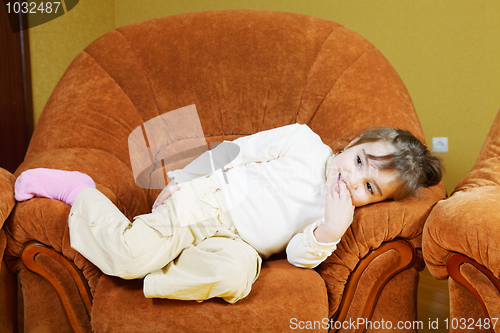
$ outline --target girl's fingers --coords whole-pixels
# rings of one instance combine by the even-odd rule
[[[333,180],[329,179],[326,184],[327,188],[327,192],[330,193],[334,193],[335,189],[335,185]]]
[[[340,181],[339,182],[339,192],[341,196],[346,195],[344,194],[348,193],[347,187],[345,183],[346,182]]]
[[[160,204],[160,200],[157,198],[154,203],[153,206],[153,208],[155,208],[159,206]]]
[[[339,185],[340,185],[340,198],[352,205],[352,199],[349,190],[348,191],[347,186],[342,180]]]

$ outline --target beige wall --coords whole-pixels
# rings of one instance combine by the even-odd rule
[[[34,118],[36,123],[52,91],[66,69],[74,58],[79,53],[91,42],[108,31],[115,29],[115,7],[114,0],[80,0],[77,6],[59,18],[33,28],[29,29],[33,96]]]
[[[500,60],[500,1],[487,0],[372,0],[201,0],[82,0],[71,12],[56,20],[30,30],[33,73],[33,85],[36,120],[54,86],[73,57],[95,38],[116,27],[160,16],[204,10],[241,8],[278,10],[305,14],[336,21],[364,36],[379,48],[394,66],[407,86],[416,108],[429,143],[432,137],[445,136],[449,138],[449,153],[442,153],[447,169],[444,181],[449,193],[472,166],[494,118],[500,107]]]

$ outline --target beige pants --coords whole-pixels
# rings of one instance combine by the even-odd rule
[[[183,184],[180,190],[149,214],[138,216],[132,224],[103,194],[94,189],[84,190],[76,199],[70,214],[69,221],[71,246],[101,269],[104,273],[128,279],[144,277],[144,292],[147,297],[161,297],[173,299],[194,300],[202,301],[214,297],[221,297],[231,304],[248,295],[260,271],[261,259],[256,250],[239,237],[230,217],[221,191],[210,178],[203,177]]]

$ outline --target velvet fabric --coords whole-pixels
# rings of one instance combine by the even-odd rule
[[[264,263],[262,274],[256,282],[250,295],[238,302],[233,311],[227,311],[227,303],[220,299],[213,299],[203,302],[202,306],[195,301],[184,301],[161,299],[145,299],[142,293],[142,282],[138,280],[132,282],[106,276],[101,279],[98,286],[92,318],[93,329],[98,332],[128,332],[132,333],[141,331],[154,332],[163,326],[162,332],[199,332],[216,330],[220,332],[250,331],[265,332],[280,332],[289,330],[297,321],[321,321],[327,317],[328,302],[324,280],[313,270],[302,270],[298,272],[284,260],[271,260]],[[132,317],[125,321],[121,314],[140,310],[144,309],[144,315]],[[294,302],[298,298],[302,298],[302,303]],[[282,288],[286,285],[286,293]]]
[[[1,168],[0,169],[0,259],[3,260],[4,253],[7,243],[5,233],[2,229],[5,222],[15,205],[14,193],[14,189],[15,177],[6,170]]]
[[[17,331],[17,282],[15,276],[7,267],[3,259],[6,246],[7,246],[7,239],[4,230],[2,230],[4,223],[10,214],[15,205],[14,192],[14,186],[15,178],[11,173],[4,169],[0,168],[0,326],[3,332],[13,332]]]
[[[387,325],[385,327],[376,327],[374,324],[365,331],[370,333],[374,332],[378,333],[383,332],[403,332],[408,333],[413,332],[417,332],[417,326],[415,326],[398,329],[397,322],[414,322],[417,311],[417,306],[416,302],[410,302],[407,300],[412,300],[417,298],[417,290],[419,279],[419,273],[416,268],[411,268],[399,273],[391,279],[380,294],[379,301],[387,305],[383,307],[377,307],[372,315],[371,319],[372,323],[390,322],[392,326]]]
[[[495,278],[500,279],[500,245],[498,241],[500,232],[500,111],[490,130],[473,167],[455,189],[450,198],[438,203],[432,211],[424,227],[423,240],[423,251],[425,260],[432,275],[439,279],[446,279],[449,275],[446,266],[447,258],[453,253],[462,254],[472,259],[489,270]],[[491,282],[487,283],[483,274],[471,265],[461,265],[461,273],[479,294],[491,314],[498,314],[500,301],[500,295]],[[467,313],[469,308],[473,308],[472,304],[457,287],[458,283],[454,281],[454,287],[450,284],[450,295],[452,307],[461,307],[450,311],[462,314]],[[500,326],[497,325],[497,331],[500,331]],[[464,300],[459,299],[464,296]]]
[[[459,283],[454,280],[451,277],[448,279],[450,295],[450,318],[466,318],[468,321],[470,317],[475,322],[480,321],[484,322],[485,314],[480,304],[473,294],[469,290]],[[459,333],[464,332],[472,332],[469,329],[460,327],[458,323],[449,329],[450,332]],[[475,327],[474,332],[486,333],[491,332],[491,330],[477,327]]]
[[[149,211],[159,191],[143,189],[135,184],[128,153],[127,138],[136,127],[161,114],[195,103],[207,142],[219,142],[296,122],[306,124],[336,151],[340,142],[371,126],[389,126],[407,129],[424,142],[424,135],[410,97],[401,79],[385,57],[367,40],[337,23],[304,15],[258,10],[229,10],[192,13],[159,18],[119,28],[97,39],[75,58],[52,93],[36,127],[24,162],[15,174],[31,168],[41,167],[80,171],[92,176],[98,188],[129,218]],[[397,202],[386,202],[357,209],[353,223],[332,256],[314,271],[305,271],[291,266],[284,260],[266,263],[248,299],[231,307],[216,300],[200,303],[142,299],[140,293],[141,281],[123,281],[105,276],[98,269],[70,247],[67,219],[69,206],[54,200],[38,198],[18,203],[7,226],[9,266],[18,273],[26,269],[19,258],[26,243],[35,240],[49,246],[72,262],[82,273],[94,299],[90,325],[95,332],[105,331],[118,322],[121,315],[123,332],[146,323],[152,331],[162,331],[166,324],[195,330],[199,315],[221,323],[229,317],[234,325],[246,322],[251,325],[282,330],[291,312],[307,320],[336,313],[350,275],[369,252],[396,238],[404,238],[420,249],[423,225],[433,205],[445,196],[444,186],[440,185],[420,191],[419,197]],[[399,275],[400,284],[388,283],[387,292],[415,295],[415,273]],[[362,305],[365,291],[361,288],[353,304],[353,316]],[[377,278],[376,266],[366,278],[370,282]],[[411,296],[409,310],[415,318],[414,303],[416,298]],[[177,140],[188,139],[179,127]],[[33,300],[30,315],[36,316],[36,306]],[[269,323],[271,314],[281,320]],[[80,321],[85,322],[85,314],[79,314]]]

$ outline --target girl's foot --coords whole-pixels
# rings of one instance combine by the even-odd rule
[[[77,171],[67,171],[52,169],[39,168],[37,169],[31,169],[24,172],[17,178],[15,185],[15,197],[17,201],[22,201],[30,199],[34,197],[42,197],[56,199],[73,206],[74,201],[80,192],[88,188],[96,188],[95,184],[91,177]]]

